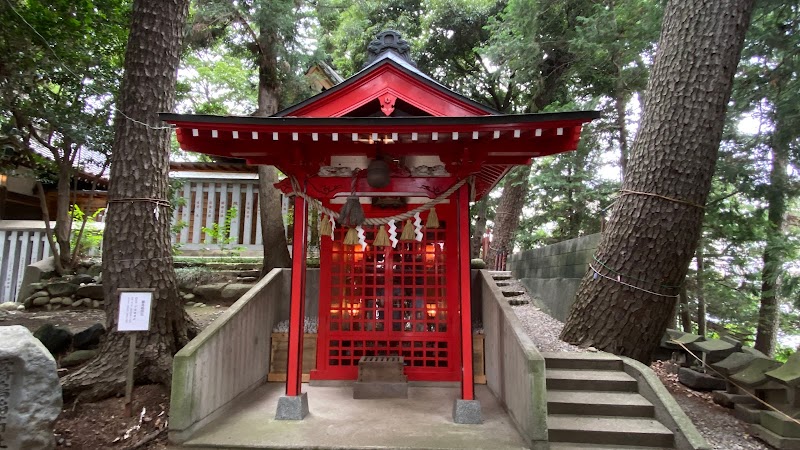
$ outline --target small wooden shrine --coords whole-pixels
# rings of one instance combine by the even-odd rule
[[[185,150],[246,160],[250,164],[275,165],[288,177],[276,186],[294,197],[295,212],[287,396],[300,396],[304,302],[305,247],[308,204],[322,213],[317,369],[311,373],[311,380],[355,380],[361,356],[402,355],[408,380],[461,381],[461,400],[474,401],[470,280],[469,203],[483,197],[514,166],[529,164],[532,158],[576,149],[582,125],[599,116],[593,111],[544,114],[503,115],[453,92],[417,69],[408,54],[408,45],[395,31],[384,31],[369,46],[370,60],[363,70],[343,82],[303,102],[267,118],[162,114],[164,120],[175,125],[180,146]]]

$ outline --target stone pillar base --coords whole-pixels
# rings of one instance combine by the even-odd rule
[[[482,417],[480,401],[476,400],[470,400],[456,399],[453,408],[453,418],[455,423],[464,424],[482,424]]]
[[[288,396],[284,395],[279,398],[275,420],[303,420],[304,418],[309,412],[307,393],[302,393],[298,396]]]

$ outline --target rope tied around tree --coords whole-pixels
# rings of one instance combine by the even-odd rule
[[[640,195],[654,197],[677,203],[682,204],[688,205],[705,211],[705,206],[689,201],[666,196],[658,194],[639,191],[630,190],[626,189],[620,189],[620,196],[625,195]]]
[[[376,226],[388,224],[393,221],[397,222],[401,222],[414,217],[417,214],[428,211],[444,201],[473,177],[467,177],[457,182],[452,186],[437,197],[426,203],[406,212],[390,216],[379,218],[366,218],[363,223],[367,225]],[[294,195],[298,195],[309,203],[316,210],[338,221],[340,218],[340,214],[333,210],[324,206],[321,201],[308,195],[305,190],[301,188],[299,183],[295,177],[291,177],[292,190]]]
[[[115,199],[109,199],[106,203],[126,203],[143,202],[147,202],[154,203],[159,206],[170,207],[171,205],[169,201],[164,199],[152,198],[117,198]]]

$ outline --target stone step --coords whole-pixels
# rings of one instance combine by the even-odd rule
[[[559,442],[554,442],[549,444],[549,449],[552,450],[671,450],[675,447],[660,447],[638,446],[616,445],[591,444],[587,443]]]
[[[492,279],[495,281],[502,281],[511,280],[512,278],[513,277],[509,274],[510,275],[492,275]]]
[[[509,305],[516,306],[522,305],[530,303],[530,301],[526,299],[518,299],[511,297],[508,301]]]
[[[645,445],[665,447],[671,447],[675,444],[673,433],[663,425],[654,419],[642,418],[591,416],[561,415],[549,415],[547,419],[549,438],[550,442],[562,442],[616,445],[641,446]]]
[[[618,357],[609,353],[599,352],[543,352],[542,355],[545,359],[546,369],[583,369],[606,370],[623,370],[622,360]]]
[[[496,286],[501,287],[505,287],[510,285],[510,283],[508,282],[495,282]]]
[[[489,271],[489,274],[493,276],[497,275],[504,276],[511,276],[511,271],[505,270],[506,271],[496,270],[491,270],[493,271]]]
[[[621,371],[585,370],[557,369],[546,369],[546,389],[565,390],[600,391],[620,391],[637,392],[637,384],[636,380],[626,373]]]
[[[569,391],[549,390],[547,394],[548,414],[592,415],[638,417],[654,417],[654,405],[637,393],[631,392],[578,391]]]
[[[503,296],[507,298],[512,297],[520,296],[525,294],[525,292],[523,291],[513,290],[510,290],[506,291],[502,291]]]

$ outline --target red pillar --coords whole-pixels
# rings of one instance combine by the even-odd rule
[[[307,222],[307,206],[305,200],[299,196],[294,196],[294,222],[292,256],[290,314],[288,344],[288,357],[286,391],[286,396],[296,396],[301,395],[304,324],[306,257]]]
[[[462,377],[461,391],[463,400],[474,400],[473,344],[472,335],[470,261],[470,249],[469,230],[470,226],[469,207],[469,184],[465,183],[458,191],[457,209],[458,223],[458,245],[460,297],[460,309]]]

